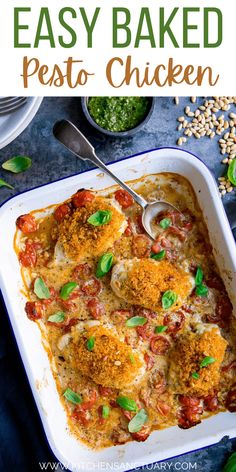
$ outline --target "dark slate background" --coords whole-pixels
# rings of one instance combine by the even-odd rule
[[[2,170],[1,176],[15,187],[13,191],[5,188],[0,188],[0,203],[22,191],[68,176],[78,173],[91,167],[89,163],[81,162],[62,147],[52,136],[52,128],[55,121],[66,118],[74,122],[91,141],[95,147],[99,156],[106,162],[117,160],[136,153],[163,146],[175,146],[179,134],[176,128],[176,118],[183,114],[183,108],[188,103],[188,98],[181,98],[178,106],[174,105],[173,98],[163,98],[156,98],[155,109],[151,119],[140,132],[132,137],[124,139],[112,139],[96,132],[87,123],[82,113],[79,98],[45,98],[35,118],[25,131],[12,143],[0,151],[0,163],[16,155],[27,155],[32,158],[33,162],[32,168],[23,174],[14,175]],[[49,448],[41,424],[14,339],[7,316],[2,307],[0,321],[0,471],[32,472],[40,470],[39,462],[56,461]],[[236,451],[236,439],[230,440],[226,437],[218,444],[156,465],[154,470],[195,470],[203,472],[220,472],[231,452]],[[224,173],[224,167],[221,163],[221,157],[216,139],[203,138],[199,140],[191,138],[183,147],[199,156],[207,165],[214,174],[216,178]],[[223,200],[230,222],[236,222],[236,193],[232,192]],[[197,462],[197,468],[191,468],[190,462],[193,466]],[[231,107],[231,111],[235,111],[235,107]]]

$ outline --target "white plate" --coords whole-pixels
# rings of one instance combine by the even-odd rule
[[[20,135],[33,119],[39,108],[43,99],[42,97],[28,97],[26,104],[14,112],[0,117],[0,150],[6,146]]]
[[[24,193],[9,200],[0,208],[0,280],[2,293],[33,393],[49,443],[56,457],[68,468],[77,471],[88,470],[115,470],[123,471],[162,460],[218,442],[223,436],[236,437],[236,414],[227,412],[221,413],[188,430],[172,427],[168,429],[153,432],[145,443],[131,442],[125,445],[115,446],[99,451],[90,450],[74,438],[68,430],[66,416],[58,395],[47,355],[43,347],[38,326],[27,318],[24,311],[25,299],[20,290],[22,284],[19,263],[13,249],[13,241],[16,218],[21,214],[65,200],[79,188],[83,187],[101,189],[113,184],[112,180],[96,169],[85,173],[55,182]],[[213,177],[205,165],[198,159],[185,151],[169,148],[165,148],[144,153],[113,164],[111,168],[121,179],[129,180],[138,178],[146,174],[162,172],[174,172],[184,176],[191,182],[201,206],[219,267],[235,309],[236,305],[236,253],[235,244],[223,206]]]

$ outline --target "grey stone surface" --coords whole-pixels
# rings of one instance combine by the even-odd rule
[[[179,134],[176,130],[176,118],[183,114],[183,109],[189,99],[181,97],[179,106],[174,105],[173,98],[157,98],[154,112],[151,119],[139,133],[130,138],[124,139],[112,139],[96,132],[87,123],[82,113],[79,98],[45,98],[37,115],[25,131],[12,143],[0,152],[0,164],[14,155],[26,155],[31,157],[33,161],[33,167],[26,172],[18,175],[14,175],[2,170],[0,177],[5,179],[14,186],[14,191],[4,188],[0,188],[0,203],[19,192],[71,175],[90,168],[90,164],[79,161],[58,143],[52,136],[52,130],[54,122],[63,118],[69,119],[77,125],[93,143],[99,156],[106,162],[117,160],[136,153],[163,146],[175,146]],[[195,470],[203,472],[220,472],[230,452],[236,449],[236,441],[225,438],[218,444],[156,465],[154,470]],[[224,173],[224,167],[221,162],[217,139],[204,138],[200,140],[190,139],[183,147],[199,156],[217,177]],[[225,208],[230,219],[236,219],[236,193],[227,196],[224,200]],[[194,469],[189,463],[198,465]],[[235,112],[235,108],[231,110]]]

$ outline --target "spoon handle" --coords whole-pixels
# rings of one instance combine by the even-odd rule
[[[130,194],[133,198],[143,209],[147,206],[147,202],[139,195],[132,189],[117,177],[97,156],[93,147],[83,134],[70,122],[66,120],[58,121],[54,126],[53,131],[55,138],[60,141],[64,146],[78,157],[83,160],[88,160],[94,164],[103,171],[107,174],[114,180],[125,190]]]

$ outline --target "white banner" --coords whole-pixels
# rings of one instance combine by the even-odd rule
[[[40,0],[6,0],[0,3],[0,89],[2,96],[20,95],[57,96],[114,95],[146,95],[150,96],[175,95],[236,95],[235,74],[236,70],[234,33],[235,29],[236,2],[227,0],[167,0],[131,0],[127,1],[101,0],[70,0],[64,1],[48,0],[44,3]]]

